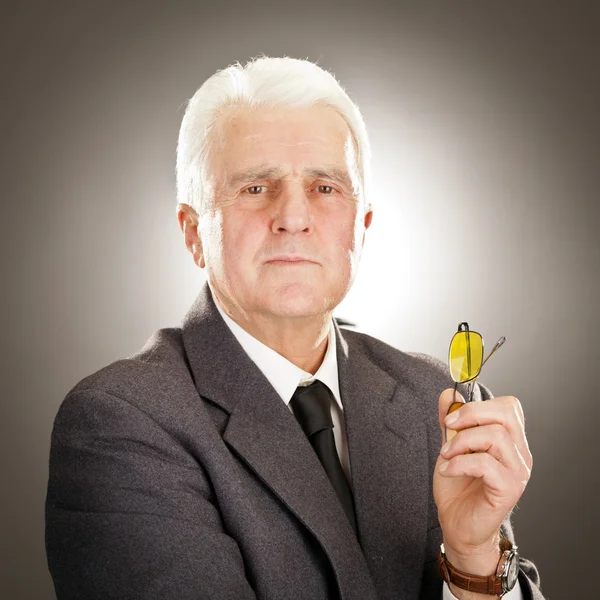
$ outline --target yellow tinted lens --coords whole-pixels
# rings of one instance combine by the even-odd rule
[[[449,355],[449,364],[452,378],[456,382],[461,383],[471,380],[479,374],[483,358],[483,339],[479,333],[468,331],[455,333],[451,343]]]

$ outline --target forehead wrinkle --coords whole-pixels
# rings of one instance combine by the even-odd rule
[[[226,181],[229,186],[234,186],[247,181],[258,179],[269,179],[283,176],[283,169],[280,167],[275,167],[265,164],[256,166],[249,167],[233,174],[228,179],[226,175]]]

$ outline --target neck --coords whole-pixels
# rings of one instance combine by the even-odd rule
[[[259,313],[242,313],[226,305],[217,294],[213,294],[220,307],[228,316],[253,337],[272,349],[298,367],[314,376],[322,363],[327,349],[329,328],[331,324],[332,313],[331,311],[308,317],[281,317]]]

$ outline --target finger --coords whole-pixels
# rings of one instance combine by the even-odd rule
[[[511,396],[497,397],[484,402],[476,402],[470,403],[457,414],[459,418],[451,424],[446,423],[448,427],[458,430],[468,427],[473,427],[484,424],[497,423],[501,424],[508,430],[528,468],[532,468],[533,460],[525,434],[523,413],[521,405],[517,398]]]
[[[442,444],[446,443],[449,440],[456,434],[456,431],[447,429],[444,422],[445,417],[449,414],[449,410],[453,411],[461,407],[465,402],[460,392],[456,391],[452,388],[448,388],[440,394],[438,405],[439,415],[439,422],[442,434]]]
[[[441,460],[438,469],[441,476],[450,478],[467,476],[481,479],[486,489],[488,500],[493,502],[496,508],[510,506],[514,506],[520,497],[522,491],[515,479],[502,464],[489,454],[481,453],[463,454],[454,457],[448,461]]]
[[[523,471],[528,469],[508,431],[501,425],[495,424],[473,427],[459,431],[454,438],[443,447],[440,453],[445,460],[449,460],[454,457],[471,451],[488,453],[517,476],[523,477]]]
[[[521,414],[522,410],[518,399],[511,396],[504,396],[481,402],[473,402],[467,403],[457,411],[447,416],[445,422],[448,429],[461,430],[467,428],[496,423],[502,425],[509,433],[529,469],[531,469],[533,461],[525,435],[524,424]]]

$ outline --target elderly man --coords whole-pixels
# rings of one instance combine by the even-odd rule
[[[452,381],[442,361],[421,354],[405,353],[367,335],[341,329],[331,315],[351,287],[372,214],[369,198],[369,141],[360,113],[331,74],[305,60],[261,57],[244,66],[234,65],[210,77],[189,102],[180,132],[177,162],[178,220],[193,261],[206,272],[207,281],[180,328],[160,329],[137,355],[113,363],[75,385],[62,403],[53,428],[46,513],[48,562],[59,600],[160,599],[343,599],[542,598],[536,566],[517,554],[509,514],[526,487],[532,465],[520,403],[513,397],[494,398],[482,384],[475,387],[475,400],[445,418],[453,398]],[[441,449],[445,424],[459,433]]]

